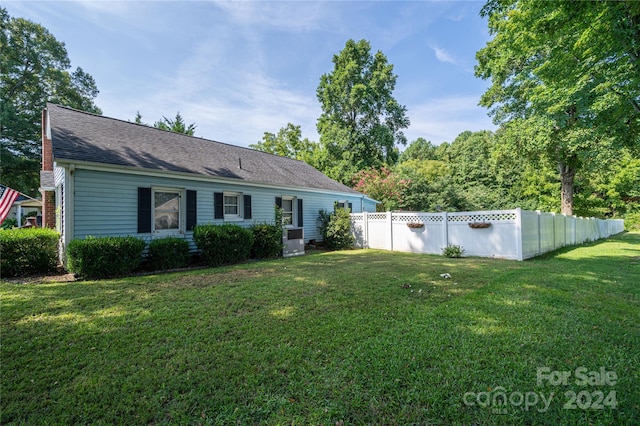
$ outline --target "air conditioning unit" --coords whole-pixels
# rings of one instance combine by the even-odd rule
[[[286,228],[283,233],[283,257],[289,257],[301,255],[305,254],[304,247],[304,232],[303,228]]]

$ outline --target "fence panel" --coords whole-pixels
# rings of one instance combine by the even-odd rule
[[[355,247],[381,249],[430,254],[440,254],[443,248],[451,244],[463,246],[467,256],[494,257],[523,260],[569,245],[574,245],[607,237],[624,231],[624,224],[623,220],[606,220],[581,218],[537,211],[515,210],[442,213],[408,212],[397,212],[359,213],[351,215]]]

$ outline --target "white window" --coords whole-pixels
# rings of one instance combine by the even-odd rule
[[[282,219],[283,225],[288,226],[294,226],[293,218],[294,220],[294,198],[286,198],[282,197]]]
[[[227,221],[242,220],[242,206],[241,202],[242,198],[242,194],[238,193],[229,193],[225,192],[223,198],[224,220]]]
[[[181,211],[181,194],[180,190],[162,189],[155,189],[153,192],[153,203],[154,231],[160,232],[171,231],[180,231]]]

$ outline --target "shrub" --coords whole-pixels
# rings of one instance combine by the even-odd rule
[[[59,234],[53,230],[45,228],[17,228],[9,230],[0,230],[0,268],[3,276],[12,276],[28,274],[49,272],[55,270],[58,264],[58,250]]]
[[[146,244],[143,240],[129,236],[127,237],[88,237],[83,240],[77,239],[70,242],[67,248],[68,270],[88,278],[106,278],[126,275],[131,273],[140,265]]]
[[[463,247],[460,245],[455,245],[451,244],[446,247],[443,248],[442,253],[443,256],[451,258],[461,258],[465,251]]]
[[[249,258],[254,237],[251,230],[232,224],[217,225],[209,224],[207,225],[198,225],[194,228],[193,237],[194,241],[201,252],[202,259],[210,266],[218,266],[224,264],[237,263],[245,260]]]
[[[283,245],[282,240],[283,231],[281,227],[277,225],[267,224],[253,224],[250,229],[254,237],[253,244],[251,248],[251,257],[261,259],[271,258],[279,256],[282,252]]]
[[[640,230],[640,212],[635,212],[637,213],[627,213],[624,218],[624,227],[626,231],[629,231]]]
[[[0,227],[0,229],[11,229],[18,226],[18,223],[16,218],[6,218],[2,223]]]
[[[336,250],[340,250],[347,249],[353,246],[355,240],[351,230],[351,221],[349,212],[343,209],[338,209],[332,213],[322,210],[319,212],[321,225],[320,224],[320,229],[324,242],[329,249]]]
[[[168,237],[152,240],[149,244],[148,259],[149,267],[153,270],[164,270],[176,268],[182,268],[188,266],[190,256],[188,240],[176,237]]]

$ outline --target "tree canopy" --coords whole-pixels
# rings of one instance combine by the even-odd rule
[[[520,132],[513,132],[516,145],[526,154],[545,157],[556,164],[561,177],[562,212],[571,214],[573,210],[574,177],[598,150],[640,145],[640,3],[631,1],[574,2],[567,0],[544,2],[532,0],[490,0],[483,8],[481,14],[489,18],[489,28],[494,37],[477,55],[476,75],[493,82],[481,99],[480,104],[490,108],[496,123],[520,128]]]
[[[262,140],[256,144],[249,144],[250,148],[277,155],[305,161],[312,157],[317,144],[306,138],[302,139],[301,126],[289,123],[279,130],[277,134],[269,132],[264,132]]]
[[[41,113],[47,102],[52,102],[82,110],[100,114],[101,112],[94,102],[98,92],[94,79],[79,67],[72,71],[70,62],[64,43],[60,42],[45,28],[38,24],[22,18],[11,18],[6,10],[0,7],[0,98],[2,102],[0,106],[1,178],[4,184],[27,194],[36,195],[39,184],[39,173],[41,150]]]
[[[393,65],[389,64],[385,55],[379,51],[372,55],[370,43],[365,40],[356,41],[348,40],[343,50],[333,56],[334,69],[329,73],[322,75],[317,91],[317,96],[322,108],[322,113],[317,124],[322,149],[326,155],[326,162],[331,166],[323,171],[331,177],[349,184],[354,173],[367,168],[395,164],[399,154],[397,144],[406,144],[406,139],[402,131],[409,126],[409,120],[406,115],[406,108],[398,103],[393,96],[397,77],[393,72]]]
[[[190,136],[193,136],[197,127],[195,123],[187,125],[179,111],[178,111],[174,119],[166,118],[168,117],[163,116],[161,120],[155,122],[152,127],[173,132],[186,134]],[[142,116],[138,110],[135,117],[133,121],[137,124],[148,125],[142,121]]]

